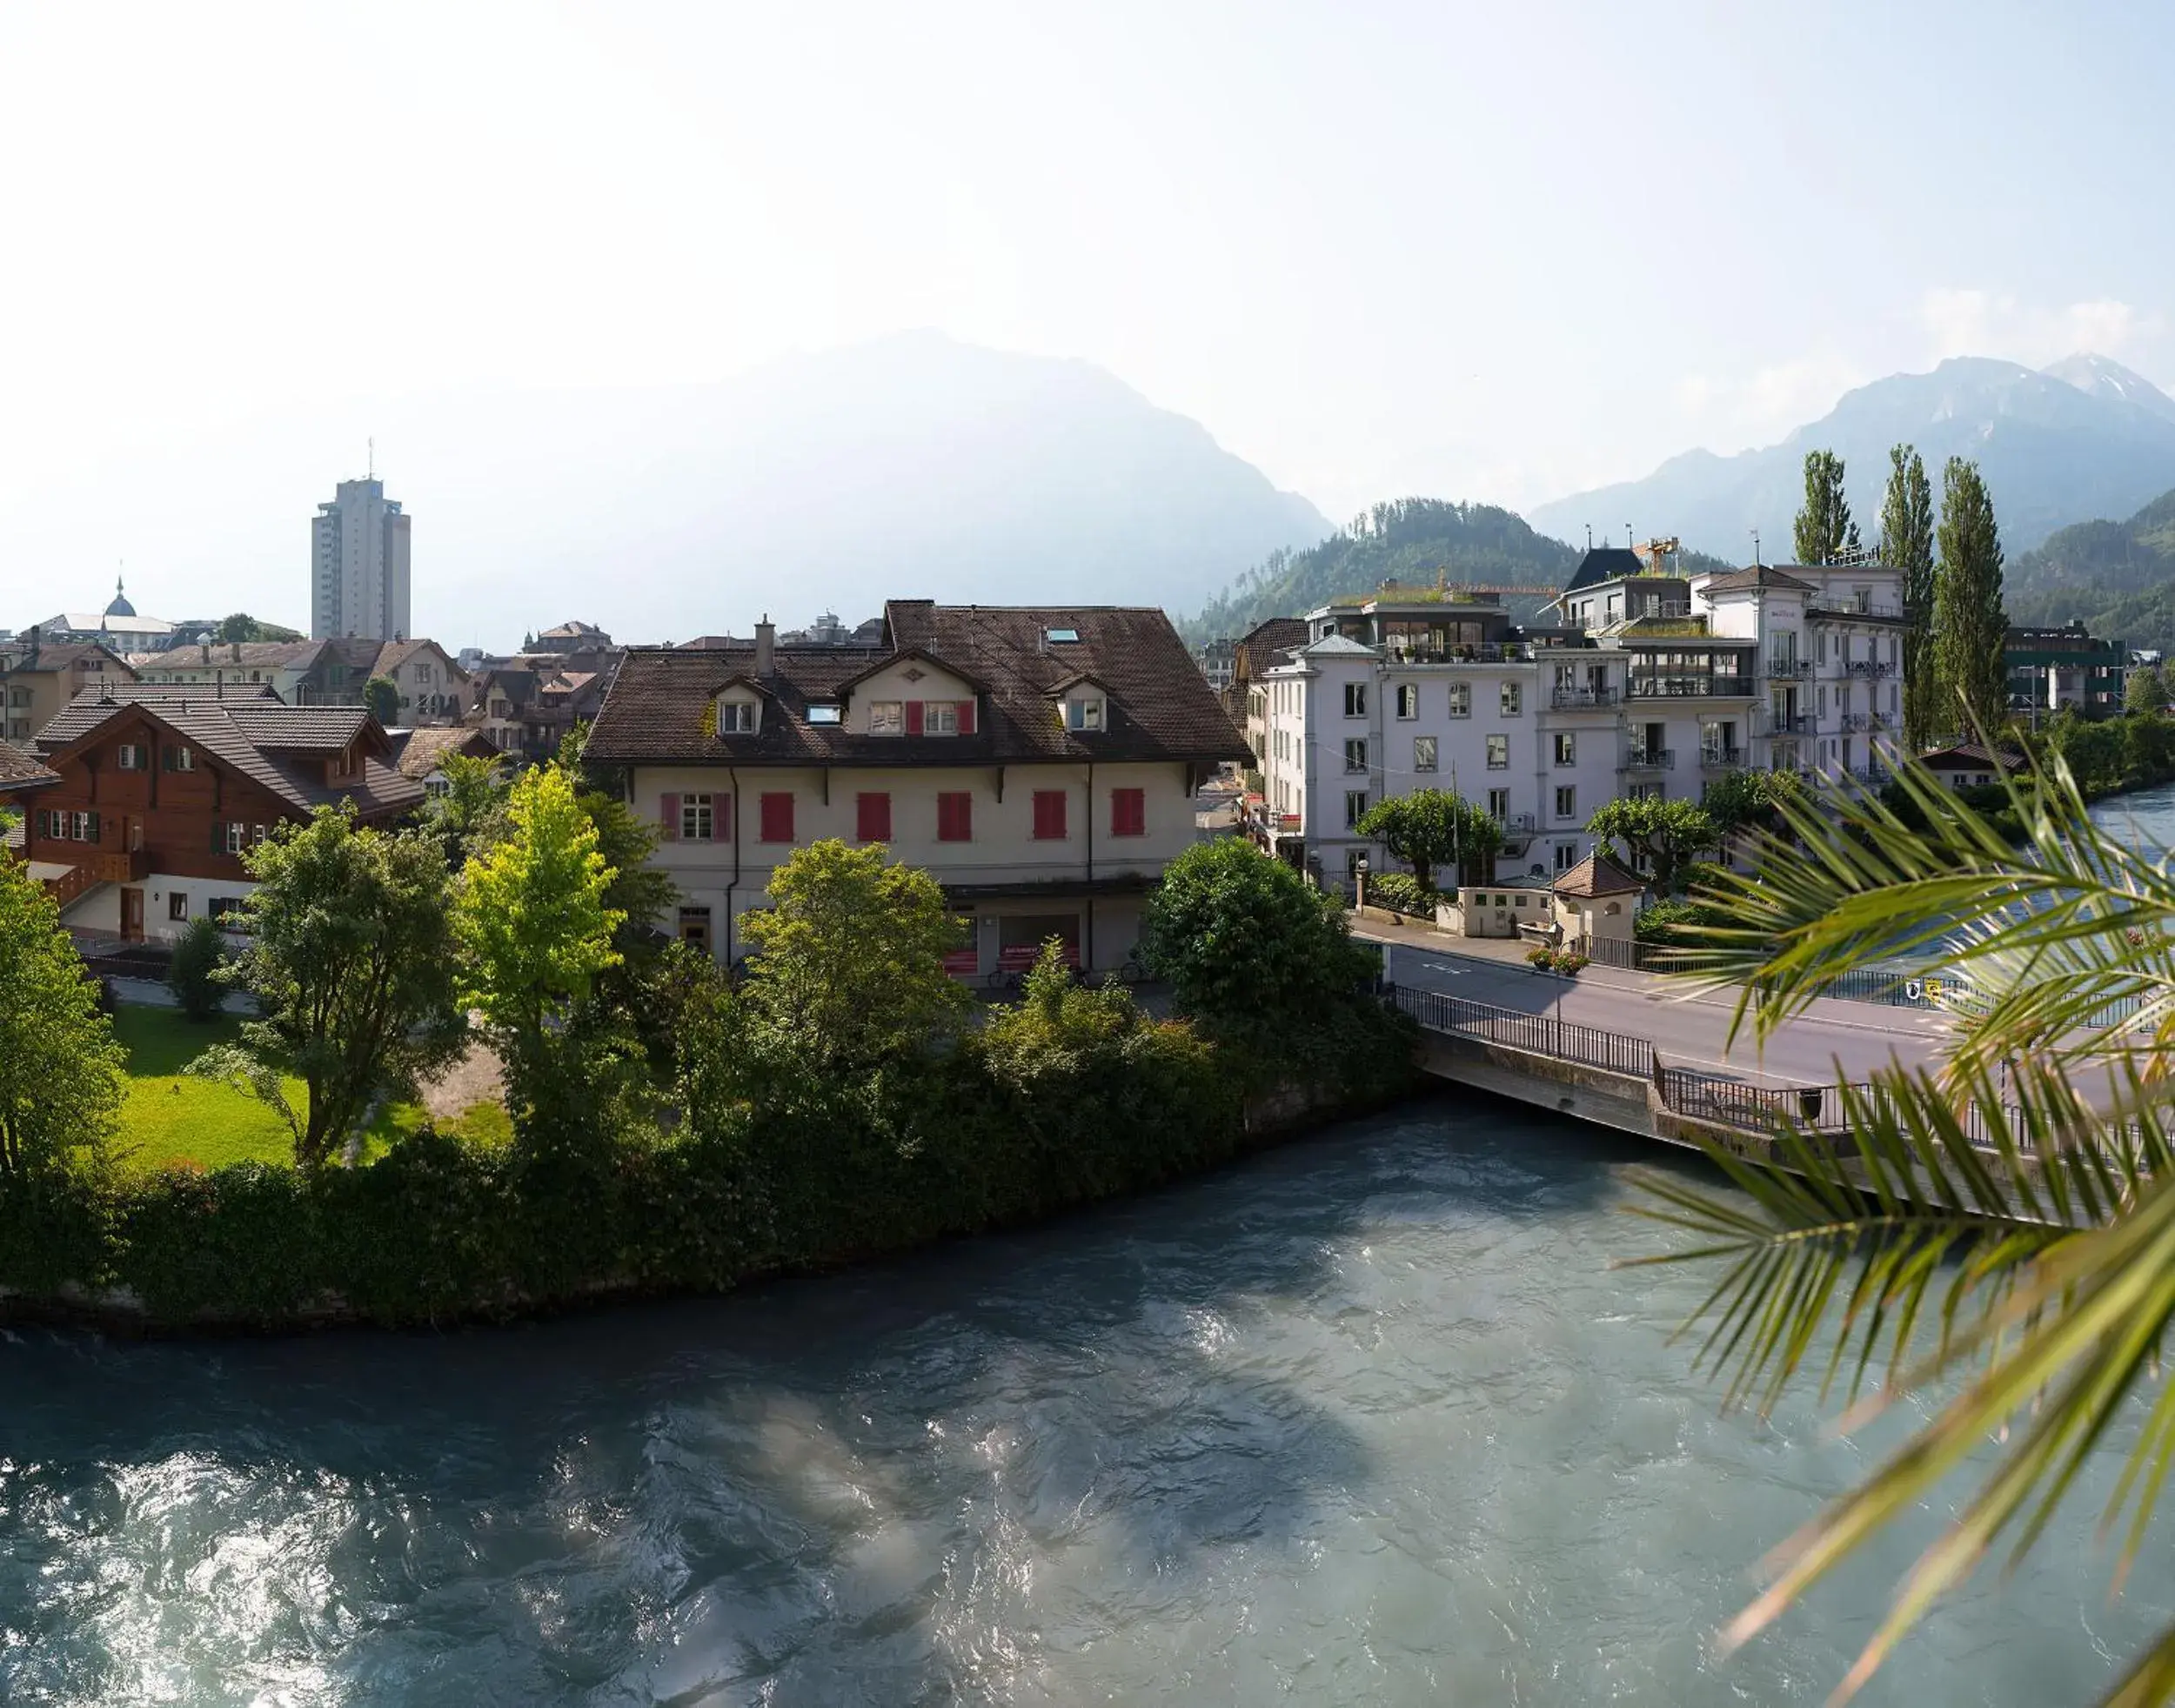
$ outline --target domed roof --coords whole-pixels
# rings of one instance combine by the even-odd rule
[[[117,577],[116,595],[106,608],[104,614],[108,617],[134,617],[137,615],[131,603],[125,598],[121,579]]]

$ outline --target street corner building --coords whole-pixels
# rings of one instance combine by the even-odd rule
[[[1168,618],[1155,608],[942,606],[927,600],[891,600],[874,642],[780,641],[766,620],[751,640],[698,648],[632,648],[619,665],[584,754],[590,765],[619,767],[631,803],[660,834],[654,861],[680,892],[675,918],[659,922],[728,962],[744,952],[738,916],[765,906],[771,874],[798,848],[823,839],[887,846],[894,858],[932,872],[967,923],[950,966],[961,977],[1026,967],[1053,936],[1084,969],[1118,967],[1137,941],[1142,901],[1172,859],[1197,840],[1195,794],[1221,764],[1247,757],[1241,739]]]

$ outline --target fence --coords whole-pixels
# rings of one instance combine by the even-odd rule
[[[1478,1040],[1597,1068],[1650,1078],[1654,1071],[1653,1048],[1649,1042],[1541,1015],[1522,1014],[1434,992],[1400,988],[1395,993],[1395,1001],[1426,1029]]]

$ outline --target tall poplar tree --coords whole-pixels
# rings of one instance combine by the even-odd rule
[[[1991,500],[1975,463],[1952,457],[1946,465],[1935,586],[1935,644],[1944,726],[1973,723],[1990,738],[2005,723],[2006,676],[2004,655],[2007,623],[2002,599],[2003,556]]]
[[[1859,537],[1844,492],[1845,463],[1830,451],[1809,452],[1804,461],[1805,499],[1794,521],[1794,547],[1797,561],[1809,566],[1828,563],[1859,547]]]
[[[1891,447],[1891,468],[1882,512],[1883,560],[1900,572],[1903,609],[1909,624],[1903,640],[1903,724],[1905,747],[1913,754],[1924,750],[1941,721],[1944,708],[1932,640],[1935,596],[1934,523],[1931,490],[1921,456],[1910,445]]]

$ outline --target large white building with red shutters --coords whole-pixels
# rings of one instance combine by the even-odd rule
[[[744,953],[739,916],[764,905],[771,873],[797,848],[825,838],[887,846],[894,857],[933,872],[966,921],[953,970],[967,976],[1027,965],[1045,939],[1058,937],[1088,968],[1115,968],[1134,946],[1142,901],[1170,860],[1196,840],[1195,794],[1221,762],[1246,758],[1245,745],[1163,613],[1154,609],[951,606],[899,599],[887,605],[878,646],[779,643],[766,622],[750,642],[700,649],[636,648],[626,654],[589,736],[586,760],[620,769],[628,798],[660,832],[655,864],[673,878],[679,897],[665,927],[728,961]]]

